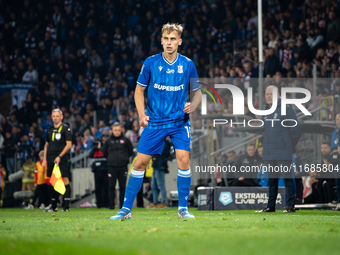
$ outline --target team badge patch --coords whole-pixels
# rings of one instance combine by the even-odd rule
[[[61,133],[56,133],[55,138],[57,139],[55,140],[60,140],[61,138]]]
[[[120,140],[120,143],[123,144],[124,144],[124,140]]]
[[[183,67],[184,66],[180,65],[178,67],[178,73],[183,73]]]

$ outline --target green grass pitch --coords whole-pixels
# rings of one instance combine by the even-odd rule
[[[192,208],[188,210],[197,217],[190,220],[178,219],[176,209],[149,210],[145,209],[132,209],[132,220],[120,221],[112,221],[108,219],[117,212],[105,209],[85,208],[72,208],[71,212],[65,213],[60,211],[53,213],[46,213],[38,209],[31,210],[15,209],[0,209],[0,254],[59,254],[79,254],[83,255],[112,254],[167,254],[171,255],[184,254],[266,254],[274,255],[281,254],[340,254],[340,212],[316,210],[300,210],[295,213],[285,214],[281,211],[271,214],[260,214],[253,211],[200,211]]]

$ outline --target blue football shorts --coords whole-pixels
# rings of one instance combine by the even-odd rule
[[[177,149],[189,151],[191,150],[190,142],[191,138],[190,122],[189,118],[185,123],[179,126],[169,128],[159,129],[151,129],[146,127],[143,131],[138,145],[137,152],[142,153],[148,155],[154,155],[158,154],[161,155],[164,147],[165,141],[167,136],[170,136],[174,149]]]

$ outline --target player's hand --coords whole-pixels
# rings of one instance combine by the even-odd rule
[[[141,118],[141,126],[144,127],[148,126],[149,116],[143,116],[145,117]]]
[[[59,156],[55,158],[54,163],[58,165],[59,165],[60,161],[60,157]]]
[[[45,160],[43,160],[42,163],[42,167],[45,167],[47,165],[47,161]]]
[[[188,114],[194,111],[194,109],[193,105],[189,102],[185,104],[184,108],[184,112]]]
[[[34,187],[37,187],[37,184],[35,182]]]
[[[242,181],[246,178],[242,177],[239,177],[238,180],[240,181]]]
[[[338,147],[338,152],[340,155],[340,147]]]

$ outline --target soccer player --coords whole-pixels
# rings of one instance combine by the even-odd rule
[[[116,215],[111,217],[112,220],[127,219],[131,218],[131,209],[136,196],[142,185],[145,169],[151,159],[152,155],[161,154],[163,149],[166,137],[169,135],[175,149],[178,166],[178,174],[177,183],[179,199],[179,210],[178,214],[179,218],[195,218],[188,211],[187,207],[190,190],[191,180],[191,174],[189,158],[190,154],[190,128],[189,113],[194,111],[201,101],[201,93],[199,89],[198,76],[194,63],[186,57],[178,53],[178,47],[182,44],[181,34],[183,30],[182,26],[178,24],[168,24],[163,25],[161,43],[165,52],[154,55],[146,59],[139,75],[135,92],[135,101],[141,124],[145,128],[142,134],[138,145],[137,154],[137,158],[132,171],[126,188],[123,207]],[[191,91],[195,92],[192,103],[186,102],[191,78],[195,78],[191,85]],[[147,114],[144,110],[144,92],[147,88]]]
[[[62,123],[63,115],[61,109],[53,109],[51,117],[52,117],[53,125],[48,128],[46,136],[46,142],[44,148],[44,158],[42,164],[44,168],[47,164],[47,177],[51,177],[52,172],[55,164],[59,165],[61,174],[65,185],[66,190],[64,196],[64,209],[63,211],[67,212],[70,210],[69,207],[71,190],[70,189],[69,180],[70,174],[69,153],[68,153],[72,146],[72,135],[70,129],[67,125]],[[59,193],[53,189],[51,200],[51,205],[53,206],[45,211],[50,212],[57,211],[57,200],[59,196]]]

